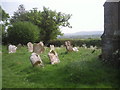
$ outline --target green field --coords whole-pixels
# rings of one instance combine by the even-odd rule
[[[32,67],[31,63],[29,59],[31,53],[29,53],[26,46],[19,48],[18,49],[16,53],[12,54],[8,54],[8,51],[6,46],[3,46],[2,51],[3,49],[2,54],[3,52],[2,61],[2,86],[4,88],[115,88],[119,87],[119,85],[118,70],[114,68],[110,67],[103,63],[98,58],[99,54],[100,56],[101,51],[102,50],[98,49],[93,53],[90,53],[93,51],[90,49],[79,48],[79,52],[73,52],[67,53],[65,48],[64,47],[62,48],[57,47],[56,50],[59,56],[60,61],[62,61],[59,64],[53,65],[50,64],[50,61],[48,57],[49,48],[46,48],[45,52],[44,53],[40,55],[42,60],[44,64],[44,68],[38,67]]]

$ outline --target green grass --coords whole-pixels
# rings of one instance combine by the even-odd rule
[[[40,55],[44,63],[44,68],[38,67],[32,67],[29,58],[31,54],[31,53],[28,52],[27,47],[24,47],[18,48],[17,52],[13,54],[8,54],[7,47],[5,46],[3,46],[3,52],[2,50],[3,55],[2,60],[2,73],[3,71],[2,84],[3,88],[115,88],[119,87],[118,70],[114,68],[109,67],[103,64],[98,58],[98,56],[101,52],[101,50],[99,49],[94,52],[96,53],[90,53],[93,51],[89,49],[79,48],[79,52],[74,52],[66,53],[66,49],[64,48],[56,48],[56,50],[59,56],[60,61],[62,61],[59,64],[53,65],[50,64],[50,61],[48,57],[49,48],[46,48],[45,52],[44,53]]]

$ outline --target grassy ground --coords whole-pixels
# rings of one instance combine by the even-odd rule
[[[92,53],[91,54],[92,50],[88,49],[79,48],[79,52],[75,52],[67,53],[66,52],[65,48],[56,48],[57,53],[58,51],[59,58],[61,62],[59,64],[55,65],[51,65],[50,62],[50,61],[47,55],[49,51],[49,48],[46,48],[46,51],[42,54],[40,56],[44,63],[44,68],[36,67],[33,68],[30,62],[29,58],[31,54],[31,53],[28,52],[27,47],[24,47],[18,48],[17,53],[12,54],[8,54],[7,47],[3,46],[2,68],[2,69],[3,73],[2,84],[3,88],[109,88],[107,87],[112,88],[119,87],[118,71],[117,70],[106,66],[99,60],[98,61],[98,56],[101,52],[99,49]]]

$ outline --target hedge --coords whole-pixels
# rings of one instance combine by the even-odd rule
[[[101,39],[56,39],[58,40],[53,40],[49,42],[48,46],[51,45],[55,45],[57,47],[61,47],[59,46],[64,45],[65,41],[70,41],[73,46],[80,46],[80,47],[84,44],[86,44],[87,47],[89,47],[92,45],[93,46],[101,47]]]

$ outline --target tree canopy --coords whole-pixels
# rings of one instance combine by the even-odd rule
[[[19,21],[21,22],[17,22],[12,25],[8,30],[8,35],[9,43],[14,44],[19,44],[19,43],[23,44],[27,44],[28,42],[32,42],[32,43],[36,42],[39,38],[39,31],[40,31],[38,27],[30,22],[23,22]]]
[[[23,5],[21,7],[20,5],[18,9],[14,14],[14,15],[11,20],[11,23],[15,23],[19,21],[25,21],[30,22],[38,26],[40,30],[39,37],[40,35],[40,40],[43,41],[45,42],[43,43],[47,43],[51,40],[56,39],[58,35],[62,35],[61,31],[60,30],[61,25],[62,27],[66,27],[73,28],[70,25],[69,21],[68,21],[71,17],[72,15],[71,14],[67,14],[59,12],[54,11],[49,9],[50,8],[43,7],[43,11],[38,11],[37,8],[33,8],[32,10],[26,11]]]

